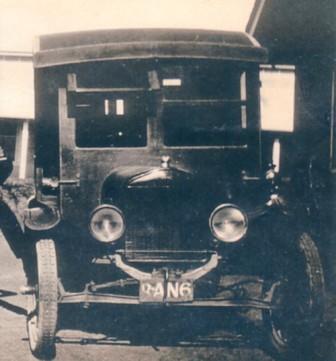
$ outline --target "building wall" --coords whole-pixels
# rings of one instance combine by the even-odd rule
[[[282,173],[286,176],[291,174],[300,166],[307,163],[310,159],[314,159],[319,168],[326,170],[330,167],[331,160],[331,130],[332,124],[335,124],[335,114],[332,101],[333,95],[333,70],[331,66],[323,63],[323,59],[319,59],[314,61],[309,61],[296,65],[295,76],[294,115],[294,128],[292,133],[288,132],[281,132],[274,130],[269,130],[263,133],[262,137],[264,158],[270,160],[271,149],[274,139],[280,139],[281,145],[281,155]],[[336,155],[336,152],[334,152],[334,159]]]
[[[33,136],[32,129],[34,114],[34,82],[32,58],[31,54],[19,52],[6,52],[0,51],[0,144],[4,149],[7,155],[13,162],[13,171],[11,177],[14,179],[28,179],[32,178],[33,166]]]
[[[269,50],[269,63],[274,64],[296,65],[295,119],[294,138],[295,142],[285,150],[294,159],[293,164],[301,159],[307,159],[312,156],[319,158],[321,166],[326,167],[330,166],[331,127],[335,122],[335,114],[333,102],[333,70],[335,71],[336,32],[335,21],[336,2],[332,0],[326,0],[321,2],[313,0],[282,1],[270,0],[256,0],[254,8],[246,29],[252,35],[265,47]]]
[[[17,128],[16,137],[16,141],[15,154],[14,158],[13,167],[12,178],[22,180],[29,180],[33,179],[34,171],[33,167],[34,161],[34,151],[35,147],[34,142],[33,121],[26,120],[19,123]]]
[[[324,167],[328,167],[329,163],[330,149],[330,137],[332,110],[332,67],[324,62],[323,57],[312,61],[308,59],[297,67],[296,107],[296,129],[300,136],[300,150],[303,155],[313,155],[318,158]]]
[[[6,155],[13,164],[13,170],[10,179],[15,180],[30,181],[33,177],[34,146],[33,129],[33,121],[24,119],[6,119],[2,118],[0,121],[0,145],[4,150]]]
[[[16,137],[17,128],[18,124],[18,120],[16,119],[1,119],[0,117],[0,145],[4,150],[7,156],[12,160],[14,160],[15,151]]]

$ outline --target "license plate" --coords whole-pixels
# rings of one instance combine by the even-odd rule
[[[172,280],[166,281],[162,279],[151,279],[151,280],[140,281],[140,289],[139,296],[140,302],[153,302],[159,303],[166,302],[187,302],[193,300],[193,283],[188,280]]]

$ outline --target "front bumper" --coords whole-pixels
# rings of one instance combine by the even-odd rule
[[[107,282],[103,284],[88,283],[82,292],[67,292],[59,280],[59,303],[66,304],[81,304],[85,307],[89,307],[90,304],[136,305],[151,306],[208,307],[223,307],[247,309],[248,308],[269,310],[275,307],[271,302],[274,291],[277,286],[276,284],[271,285],[267,291],[263,292],[261,297],[255,298],[241,296],[237,297],[218,297],[196,298],[186,301],[180,300],[177,302],[170,302],[164,299],[160,302],[144,302],[140,296],[135,296],[119,294],[102,291],[102,290],[111,289],[117,285],[121,286],[140,284],[144,282],[153,280],[157,275],[155,271],[151,273],[140,270],[124,262],[121,255],[117,254],[99,261],[103,263],[109,263],[114,265],[119,269],[131,277],[131,279]],[[179,274],[178,277],[179,281],[187,280],[195,282],[215,269],[218,265],[220,257],[217,253],[212,253],[208,261],[199,267]],[[255,278],[252,282],[258,283],[259,285],[263,284],[263,280]],[[169,278],[169,273],[166,269],[163,277]]]

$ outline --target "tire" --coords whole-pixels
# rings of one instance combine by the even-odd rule
[[[57,324],[58,306],[58,278],[56,252],[55,248],[54,241],[50,239],[44,239],[36,242],[37,274],[37,282],[35,287],[36,291],[32,295],[28,295],[27,320],[27,327],[30,349],[34,356],[40,359],[47,360],[53,359],[55,355],[55,336]]]
[[[269,350],[273,357],[279,360],[307,360],[313,356],[314,342],[313,343],[314,336],[318,332],[323,321],[324,307],[324,295],[325,291],[323,270],[318,250],[312,238],[308,234],[304,233],[298,239],[295,251],[295,257],[291,256],[289,261],[286,265],[285,276],[280,286],[275,289],[272,299],[272,304],[278,306],[277,310],[264,311],[263,316],[266,323],[269,346]]]

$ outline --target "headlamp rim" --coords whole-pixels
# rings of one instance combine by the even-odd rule
[[[248,229],[248,218],[246,213],[238,206],[234,204],[228,203],[224,203],[222,204],[221,204],[216,207],[215,208],[210,215],[209,220],[209,227],[212,234],[216,239],[226,243],[234,243],[240,240],[245,237]],[[217,232],[215,232],[213,225],[213,219],[216,213],[225,208],[232,208],[237,210],[243,215],[244,221],[244,232],[240,235],[230,240],[224,239],[220,237],[219,237]]]
[[[107,244],[111,244],[117,241],[121,238],[122,238],[125,232],[126,228],[126,223],[125,218],[123,213],[117,206],[109,204],[102,204],[95,208],[91,213],[89,217],[90,221],[89,222],[89,230],[92,237],[100,242]],[[123,231],[119,232],[118,237],[114,238],[114,239],[107,242],[100,239],[96,236],[92,228],[92,220],[94,216],[97,212],[101,211],[103,209],[110,209],[117,212],[120,216],[122,220],[122,226],[123,224],[122,230]]]

